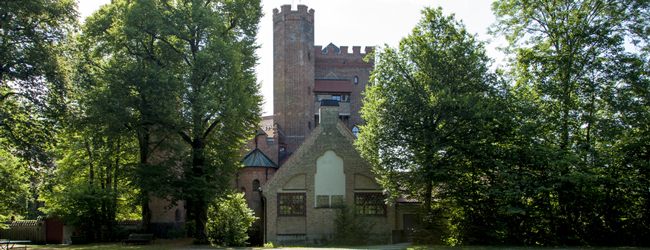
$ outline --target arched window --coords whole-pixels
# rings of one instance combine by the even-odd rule
[[[175,212],[175,221],[182,221],[182,217],[181,213],[179,209],[176,209]]]
[[[358,139],[359,129],[356,125],[355,125],[352,129],[352,131],[356,138],[357,137]]]
[[[258,191],[259,191],[260,185],[260,184],[259,180],[254,180],[253,183],[253,192]]]
[[[359,81],[357,76],[355,76],[354,79],[354,84],[358,84]]]

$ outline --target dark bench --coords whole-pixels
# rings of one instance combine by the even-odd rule
[[[134,233],[129,235],[128,239],[122,241],[123,244],[130,244],[128,243],[135,244],[151,244],[153,241],[153,234],[136,234]]]
[[[28,240],[21,240],[15,241],[17,240],[7,240],[3,239],[1,240],[0,241],[0,249],[7,249],[22,248],[27,249],[27,245],[15,245],[18,244],[28,244],[32,242]]]

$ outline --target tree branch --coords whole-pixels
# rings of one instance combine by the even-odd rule
[[[203,139],[206,139],[207,137],[212,131],[216,126],[218,124],[223,120],[221,119],[217,119],[219,120],[214,121],[208,128],[205,132],[203,136]]]

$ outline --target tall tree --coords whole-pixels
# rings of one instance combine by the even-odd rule
[[[29,196],[29,180],[27,170],[24,166],[21,166],[22,162],[7,151],[3,149],[0,149],[0,174],[3,178],[0,178],[0,200],[0,221],[8,221],[12,219],[19,218],[24,214],[25,210],[24,202],[24,198]],[[5,224],[0,224],[0,229],[5,229],[9,226]]]
[[[23,1],[3,1],[0,5],[0,143],[5,149],[12,148],[15,152],[27,159],[48,161],[44,153],[54,135],[55,124],[65,106],[64,99],[66,70],[61,61],[63,54],[63,46],[67,37],[75,27],[77,14],[75,2],[71,0],[27,0]]]
[[[535,113],[526,117],[520,117],[522,123],[536,124],[530,141],[538,150],[529,161],[514,162],[522,172],[530,173],[534,188],[521,190],[528,199],[528,216],[536,227],[545,229],[529,233],[534,242],[545,244],[610,244],[619,240],[639,244],[624,228],[632,225],[622,221],[644,214],[637,210],[639,203],[625,193],[641,188],[647,189],[647,182],[643,183],[637,174],[640,169],[634,169],[623,163],[617,148],[624,148],[622,137],[629,128],[622,119],[627,112],[620,108],[620,102],[627,98],[617,94],[622,86],[639,84],[638,77],[644,78],[637,55],[625,52],[624,44],[626,37],[639,42],[648,40],[640,30],[638,25],[647,22],[647,4],[643,1],[609,0],[559,1],[534,1],[502,0],[494,2],[493,7],[497,20],[493,32],[505,36],[509,43],[506,51],[513,55],[511,75],[515,81],[514,94]],[[648,192],[638,196],[643,200],[647,200]]]
[[[107,241],[118,240],[122,236],[116,233],[116,219],[134,219],[138,207],[133,205],[137,191],[129,184],[134,182],[133,174],[136,164],[136,144],[128,134],[117,133],[99,125],[90,123],[84,123],[80,119],[73,126],[69,126],[58,135],[59,142],[55,151],[57,168],[40,187],[39,199],[45,202],[46,206],[42,209],[49,216],[56,216],[67,224],[73,226],[84,233],[91,240]]]
[[[247,137],[259,118],[261,97],[254,73],[257,25],[262,14],[259,1],[143,0],[139,1],[115,1],[92,20],[93,31],[91,35],[103,41],[96,44],[98,52],[109,47],[119,48],[115,55],[120,54],[152,73],[152,78],[163,74],[168,76],[166,80],[157,79],[158,83],[168,87],[168,82],[178,82],[181,88],[175,97],[165,99],[173,103],[166,105],[175,111],[163,118],[161,114],[153,115],[149,124],[174,131],[179,141],[184,142],[189,150],[176,152],[180,156],[186,153],[186,160],[179,172],[182,177],[175,183],[179,190],[174,195],[175,200],[185,200],[189,218],[196,221],[196,238],[205,239],[204,230],[209,202],[215,199],[218,193],[226,189],[229,178],[239,166],[237,150],[241,148],[243,139]],[[141,152],[148,147],[141,145]]]
[[[497,101],[496,76],[488,68],[490,60],[485,54],[484,44],[467,32],[462,24],[455,20],[453,15],[444,17],[441,9],[428,9],[422,10],[423,18],[407,38],[402,39],[398,48],[386,48],[377,54],[375,68],[371,77],[372,86],[368,86],[361,113],[366,122],[356,143],[362,151],[362,155],[373,162],[382,176],[380,183],[395,195],[402,195],[402,190],[424,201],[424,206],[427,211],[432,207],[431,201],[434,190],[442,198],[464,190],[458,188],[459,180],[473,172],[478,172],[491,161],[484,148],[496,139],[492,131],[496,125],[496,105]]]
[[[148,201],[153,197],[166,198],[171,192],[166,178],[176,172],[173,158],[178,150],[167,147],[174,144],[173,130],[168,130],[166,124],[176,124],[178,119],[177,110],[182,93],[182,87],[180,68],[181,60],[167,43],[152,41],[148,33],[159,34],[161,27],[152,22],[148,24],[144,33],[125,25],[150,21],[146,14],[136,15],[129,11],[130,6],[138,4],[125,1],[117,1],[103,7],[86,20],[82,35],[79,40],[76,83],[80,90],[80,101],[83,105],[85,122],[92,125],[98,133],[104,131],[115,134],[121,134],[137,141],[138,149],[138,166],[132,173],[132,188],[137,189],[142,210],[143,228],[147,231],[151,231],[151,212]]]
[[[57,123],[64,114],[65,104],[64,98],[66,77],[66,68],[61,59],[64,45],[68,36],[75,27],[77,14],[75,8],[75,2],[70,0],[32,0],[18,1],[11,0],[0,2],[0,150],[2,154],[10,153],[24,161],[18,164],[12,156],[2,156],[3,171],[13,169],[10,175],[3,175],[3,183],[8,185],[6,192],[17,192],[13,195],[25,194],[13,180],[4,180],[16,174],[25,175],[40,174],[43,167],[51,167],[51,160],[45,152],[51,148],[57,127]],[[4,206],[0,213],[0,217],[25,213],[24,205],[19,206],[15,203]],[[9,198],[7,202],[14,200]]]

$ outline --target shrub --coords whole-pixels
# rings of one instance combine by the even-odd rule
[[[333,243],[337,245],[356,245],[369,244],[373,234],[372,229],[377,223],[368,217],[360,214],[356,214],[353,206],[343,201],[336,205],[337,208],[335,213]]]
[[[214,205],[211,205],[208,210],[208,221],[206,225],[207,234],[209,242],[213,245],[226,246],[245,246],[246,241],[249,237],[247,233],[248,228],[252,226],[253,222],[258,218],[253,215],[253,211],[247,207],[242,193],[235,193],[233,192],[225,197],[217,199]]]

